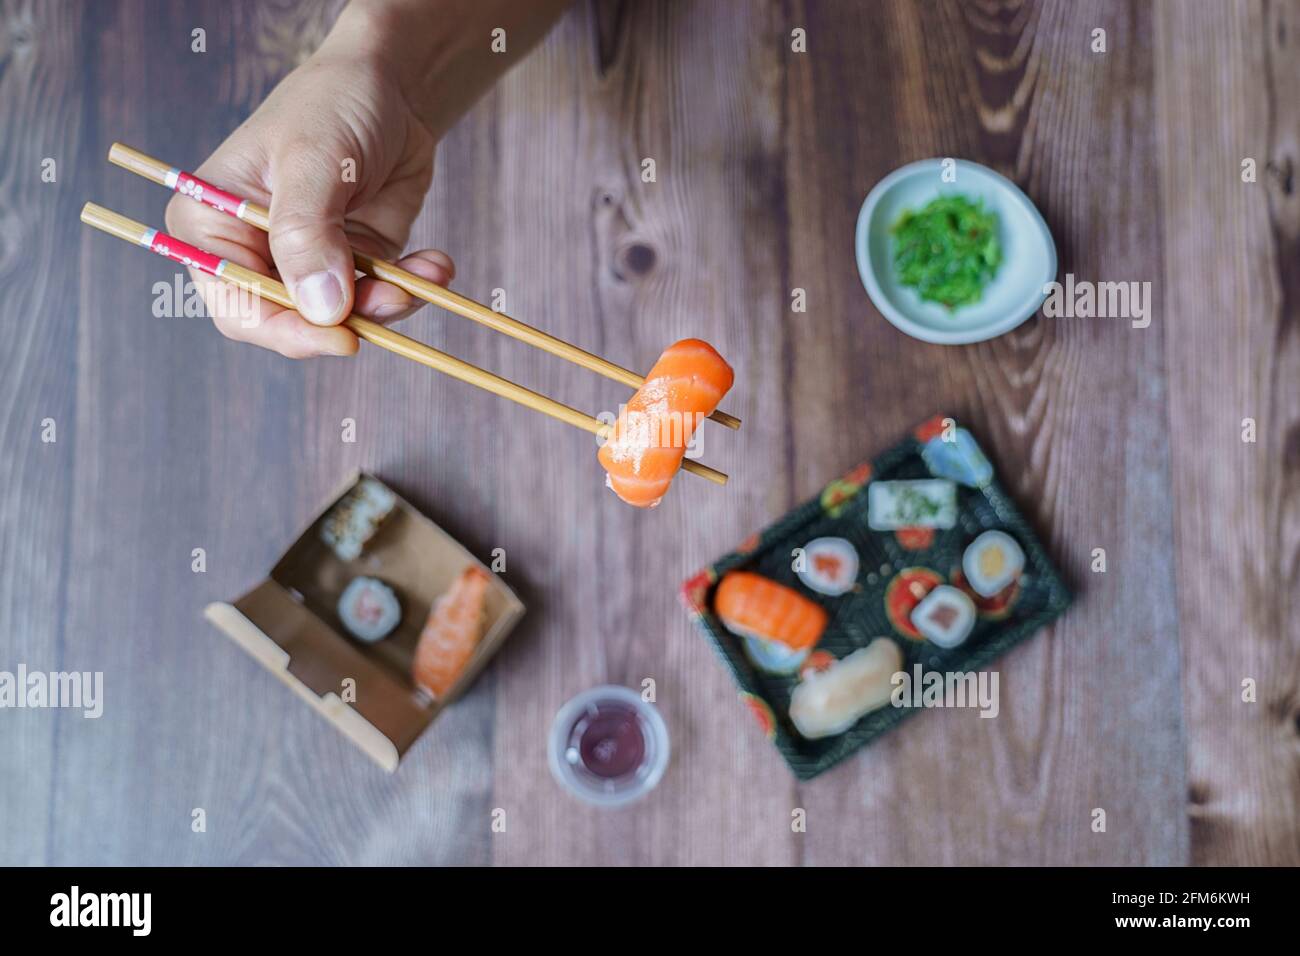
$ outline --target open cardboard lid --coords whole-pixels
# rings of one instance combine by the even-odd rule
[[[364,475],[354,473],[279,560],[269,577],[232,603],[213,603],[204,612],[210,621],[323,715],[386,770],[395,770],[400,759],[427,725],[473,681],[523,614],[525,608],[511,589],[492,573],[486,600],[484,635],[453,689],[440,700],[414,685],[410,670],[418,637],[432,605],[468,564],[491,571],[451,536],[394,491],[396,505],[355,561],[342,561],[320,537],[320,525],[326,514]],[[348,583],[359,574],[379,578],[395,590],[403,615],[391,636],[370,645],[351,638],[336,612],[337,601]]]

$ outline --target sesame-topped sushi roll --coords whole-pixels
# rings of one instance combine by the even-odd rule
[[[351,561],[359,557],[365,545],[373,536],[397,503],[394,493],[374,479],[363,477],[329,512],[322,523],[320,531],[321,538],[341,561]]]

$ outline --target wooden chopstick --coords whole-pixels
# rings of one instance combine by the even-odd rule
[[[369,275],[396,285],[415,297],[467,318],[635,389],[645,383],[642,376],[407,271],[391,263],[353,250],[356,268]],[[183,193],[266,232],[271,228],[267,209],[223,190],[124,144],[114,142],[108,156],[110,162],[167,188]],[[732,429],[740,428],[741,420],[716,409],[709,417]]]
[[[604,435],[610,426],[584,413],[438,350],[361,316],[351,315],[341,323],[366,341],[399,355],[599,436]],[[81,221],[102,231],[219,278],[289,309],[295,306],[286,287],[276,280],[204,251],[166,234],[88,201],[81,212]],[[728,481],[726,474],[691,459],[683,459],[682,469],[721,485]]]

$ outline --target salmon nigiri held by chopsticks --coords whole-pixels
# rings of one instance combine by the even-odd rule
[[[461,572],[448,591],[436,600],[422,631],[415,652],[413,675],[415,682],[438,698],[445,696],[455,684],[472,656],[482,635],[486,594],[490,577],[482,568],[472,565]]]
[[[654,507],[659,503],[681,466],[685,451],[698,424],[713,412],[734,381],[734,371],[710,344],[698,339],[685,339],[670,346],[659,358],[645,380],[620,413],[597,457],[607,472],[606,484],[624,501],[638,507]]]

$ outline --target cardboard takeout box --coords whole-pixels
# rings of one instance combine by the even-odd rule
[[[232,603],[215,602],[206,608],[205,617],[299,695],[390,773],[423,730],[473,681],[523,614],[525,607],[497,575],[490,572],[483,637],[454,687],[444,698],[436,700],[413,684],[411,666],[420,631],[435,600],[448,590],[456,576],[471,563],[489,570],[450,535],[393,491],[397,504],[355,560],[343,562],[320,537],[320,525],[330,510],[364,475],[355,473],[282,556],[268,578]],[[391,635],[371,645],[352,638],[338,617],[336,605],[346,585],[358,575],[380,578],[396,592],[402,607],[401,620]],[[344,702],[345,689],[355,686],[355,701]]]

